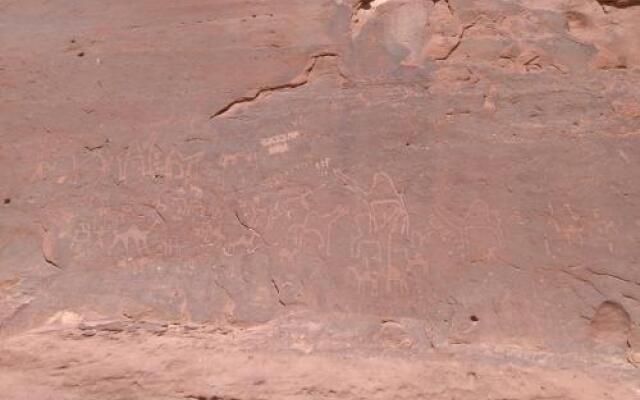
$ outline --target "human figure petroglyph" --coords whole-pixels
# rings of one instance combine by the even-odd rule
[[[356,213],[353,218],[356,233],[351,245],[351,255],[365,265],[367,270],[377,265],[376,277],[384,280],[385,284],[384,289],[388,292],[398,291],[402,293],[409,293],[408,273],[409,251],[408,247],[412,246],[410,226],[410,218],[404,197],[398,190],[392,178],[384,172],[374,173],[370,187],[364,189],[354,180],[338,170],[334,170],[334,175],[350,191],[358,196],[361,206],[360,212]]]
[[[72,243],[82,244],[87,243],[91,240],[92,236],[92,226],[88,223],[81,223],[76,230],[73,235],[72,239]]]
[[[137,165],[139,176],[146,176],[150,174],[148,167],[149,163],[145,151],[139,143],[135,142],[127,146],[125,151],[116,157],[118,162],[118,179],[121,181],[125,181],[129,178],[129,174],[136,165]],[[151,157],[151,161],[153,162],[153,157]]]
[[[328,157],[326,157],[316,162],[315,165],[316,170],[323,176],[328,176],[329,172],[329,166],[331,159]]]
[[[183,255],[185,250],[187,246],[183,243],[177,238],[167,238],[161,243],[162,254],[166,257],[179,257]]]
[[[79,225],[72,234],[71,242],[70,243],[70,247],[76,254],[76,256],[87,256],[89,252],[93,237],[94,237],[93,230],[91,224],[87,223],[80,223]]]
[[[108,244],[106,239],[113,230],[114,225],[113,221],[105,220],[105,210],[101,209],[98,212],[99,215],[91,219],[80,221],[73,229],[71,233],[70,249],[74,251],[78,257],[85,257],[90,255],[92,251],[100,250],[98,251],[108,250]]]
[[[204,158],[205,152],[200,152],[186,156],[176,149],[174,147],[165,158],[164,169],[164,175],[171,179],[182,180],[193,177],[196,175],[195,167]]]
[[[346,268],[355,277],[358,293],[361,295],[366,295],[369,288],[370,295],[374,296],[378,294],[379,288],[379,279],[378,274],[374,269],[369,268],[368,263],[365,263],[365,267],[363,268],[360,266],[350,266]]]
[[[380,201],[375,201],[371,203],[373,227],[374,231],[382,231],[387,229],[401,233],[407,236],[409,235],[409,217],[408,213],[404,207],[404,204],[400,204],[392,200],[384,200]]]
[[[409,235],[410,225],[409,220],[409,216],[404,197],[397,189],[393,180],[387,173],[381,172],[374,173],[371,186],[366,190],[360,187],[357,182],[343,173],[339,169],[334,169],[334,174],[338,180],[344,184],[346,188],[356,194],[365,203],[368,210],[370,221],[370,226],[374,233],[387,228],[390,224],[401,223],[399,228],[404,234]]]

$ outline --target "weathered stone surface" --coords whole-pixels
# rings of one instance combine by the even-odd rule
[[[562,386],[553,396],[535,390],[512,393],[496,384],[443,389],[442,399],[459,389],[501,398],[587,398],[572,390],[592,378],[582,362],[606,363],[594,399],[619,383],[616,398],[636,398],[639,389],[632,378],[640,349],[640,201],[640,43],[637,39],[640,10],[633,1],[559,0],[269,0],[168,0],[0,1],[0,279],[0,334],[9,344],[0,365],[22,384],[61,390],[66,398],[87,393],[64,389],[57,380],[22,380],[22,364],[46,375],[55,366],[55,352],[40,356],[38,346],[51,342],[64,351],[58,331],[79,338],[74,351],[82,352],[83,340],[108,341],[116,332],[122,354],[140,337],[163,335],[151,342],[177,352],[190,340],[186,329],[167,339],[168,326],[232,326],[246,342],[228,342],[239,349],[276,346],[278,331],[305,336],[290,347],[301,354],[318,353],[317,365],[337,363],[331,352],[426,354],[433,350],[463,354],[501,375],[503,370],[490,364],[513,361],[504,349],[515,349],[536,365],[529,382],[546,375],[557,358],[583,374],[573,389]],[[325,387],[296,388],[295,397],[355,397],[376,392],[363,381],[365,392]],[[88,372],[75,383],[98,382],[93,397],[110,395],[108,379]],[[185,398],[226,398],[236,392],[184,391]],[[33,346],[11,355],[34,328],[38,333]],[[134,396],[155,398],[158,393],[139,388]],[[275,388],[260,397],[281,397]],[[281,356],[282,366],[297,359]],[[419,388],[405,396],[420,396]]]

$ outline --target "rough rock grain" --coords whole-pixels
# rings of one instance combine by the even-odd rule
[[[4,398],[179,398],[212,399],[287,398],[391,398],[636,399],[640,394],[640,245],[640,54],[638,1],[579,0],[150,0],[126,1],[0,0],[0,384]]]

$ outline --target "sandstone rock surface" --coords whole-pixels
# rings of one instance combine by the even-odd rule
[[[153,0],[124,1],[0,0],[0,383],[2,399],[126,399],[417,398],[442,399],[637,399],[640,394],[640,175],[640,8],[635,1],[557,0]]]

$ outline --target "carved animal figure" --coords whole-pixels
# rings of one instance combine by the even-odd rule
[[[135,225],[133,225],[123,232],[115,234],[111,247],[112,251],[120,245],[124,248],[128,255],[132,245],[139,252],[144,251],[148,246],[148,236],[151,231],[144,231],[139,228]]]

